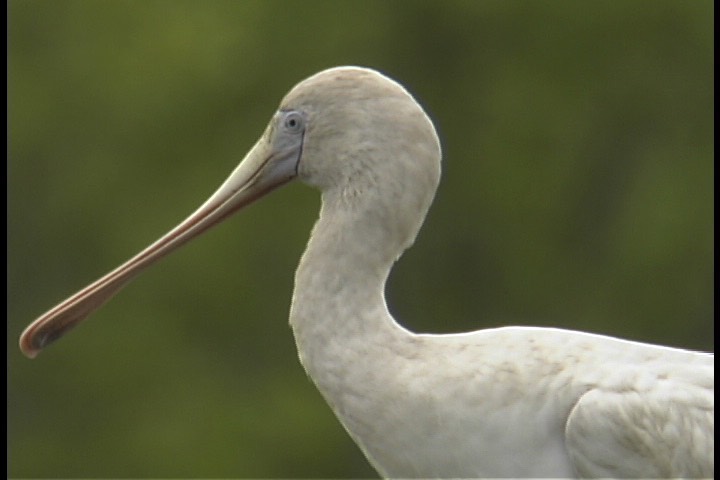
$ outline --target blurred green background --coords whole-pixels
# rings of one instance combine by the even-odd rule
[[[9,3],[8,421],[10,477],[371,477],[375,475],[300,368],[287,321],[294,269],[318,210],[318,193],[298,183],[275,193],[147,272],[88,322],[32,362],[18,352],[17,337],[30,320],[129,257],[189,214],[217,187],[262,132],[286,90],[305,77],[329,66],[352,64],[375,67],[401,82],[419,99],[436,123],[444,148],[443,180],[422,234],[394,271],[387,292],[390,308],[402,324],[415,331],[443,333],[514,324],[572,328],[692,349],[713,350],[713,2],[315,1],[14,1]]]

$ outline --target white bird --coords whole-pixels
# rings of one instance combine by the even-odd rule
[[[19,340],[22,351],[31,358],[110,299],[142,270],[252,201],[295,178],[320,189],[322,196],[321,212],[296,273],[290,320],[302,365],[352,438],[375,468],[384,477],[604,477],[627,478],[712,477],[714,473],[714,355],[628,341],[605,336],[550,328],[509,327],[446,335],[414,334],[396,323],[388,311],[384,297],[385,284],[394,261],[413,243],[433,198],[440,176],[441,147],[432,123],[418,103],[401,85],[371,69],[341,66],[321,72],[299,83],[286,95],[261,138],[220,188],[191,216],[136,256],[41,316],[26,329]]]

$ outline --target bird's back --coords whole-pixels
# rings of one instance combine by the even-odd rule
[[[455,335],[412,335],[402,342],[393,344],[393,357],[384,354],[382,367],[366,360],[357,367],[374,373],[356,384],[359,391],[335,411],[376,468],[387,477],[563,477],[586,476],[625,477],[684,477],[713,476],[714,372],[712,355],[627,341],[573,331],[524,327],[508,327]]]

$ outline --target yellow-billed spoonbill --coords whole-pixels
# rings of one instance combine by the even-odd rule
[[[381,475],[389,477],[711,477],[714,473],[714,372],[713,355],[552,328],[509,327],[446,335],[412,334],[394,321],[385,304],[384,287],[393,263],[414,240],[433,198],[440,176],[441,149],[434,127],[424,111],[402,86],[373,70],[353,66],[325,70],[299,83],[287,94],[261,138],[227,180],[196,212],[142,252],[38,318],[20,337],[21,350],[31,358],[109,300],[143,269],[246,205],[296,177],[322,191],[321,212],[297,271],[290,318],[301,362],[343,425]]]

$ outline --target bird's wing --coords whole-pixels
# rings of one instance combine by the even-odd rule
[[[631,389],[610,391],[596,388],[584,393],[571,411],[566,424],[565,435],[566,446],[577,473],[582,477],[633,478],[710,478],[714,476],[714,370],[698,367],[705,372],[694,371],[695,379],[692,383],[673,384],[667,380],[644,391]]]

